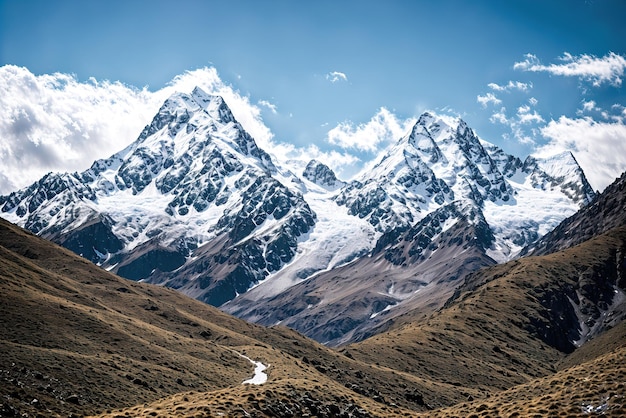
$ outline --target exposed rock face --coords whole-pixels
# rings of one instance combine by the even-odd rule
[[[312,182],[321,186],[328,187],[332,188],[333,187],[344,184],[338,180],[334,173],[329,167],[322,163],[316,160],[311,160],[307,165],[302,175],[305,178]]]
[[[522,254],[540,255],[547,254],[576,245],[616,227],[626,224],[626,212],[624,208],[626,204],[626,172],[609,186],[587,206],[564,221],[538,241],[524,249]]]
[[[28,188],[1,198],[2,212],[10,219],[129,279],[172,285],[191,292],[199,298],[218,305],[236,296],[291,260],[296,250],[298,237],[308,232],[315,223],[315,215],[300,194],[287,188],[272,176],[276,169],[270,158],[236,120],[221,97],[208,95],[198,88],[190,94],[175,94],[166,100],[153,120],[130,146],[107,159],[96,161],[86,172],[70,174],[50,174]],[[228,237],[210,265],[231,265],[227,278],[206,274],[179,280],[174,270],[198,264],[196,251],[204,244],[223,236]],[[207,295],[216,285],[221,290],[215,295]],[[212,286],[212,280],[221,283]]]
[[[103,262],[103,254],[116,253],[124,248],[124,243],[112,232],[113,222],[108,216],[104,215],[92,219],[91,222],[86,222],[79,227],[61,236],[60,242],[63,246],[95,263]]]
[[[328,345],[335,346],[361,340],[388,328],[395,319],[409,312],[431,312],[442,306],[468,274],[482,267],[495,264],[494,260],[485,254],[485,248],[491,245],[493,236],[484,219],[474,207],[450,204],[428,215],[414,226],[403,231],[399,229],[382,235],[370,256],[358,259],[346,265],[323,272],[274,296],[253,300],[255,292],[238,297],[222,307],[227,311],[266,325],[280,324],[289,326]]]
[[[97,161],[83,173],[49,174],[29,187],[0,198],[0,214],[13,222],[61,244],[109,270],[127,278],[165,285],[249,319],[269,324],[280,321],[329,344],[339,344],[364,337],[388,325],[393,318],[411,309],[433,310],[450,296],[458,281],[477,268],[510,259],[592,199],[594,194],[571,153],[545,159],[529,157],[525,162],[478,138],[463,120],[424,113],[407,134],[396,142],[373,168],[347,184],[339,180],[329,167],[313,159],[299,178],[285,168],[275,164],[236,119],[222,98],[196,89],[189,94],[177,93],[168,98],[134,143],[109,158]]]

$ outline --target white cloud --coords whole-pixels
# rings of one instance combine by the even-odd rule
[[[614,121],[620,122],[624,122],[626,119],[626,107],[623,105],[619,104],[615,104],[611,106],[611,111],[614,112],[613,114],[608,117]]]
[[[311,159],[315,158],[330,166],[340,176],[347,179],[359,170],[362,163],[359,158],[347,152],[323,151],[313,145],[301,149],[291,144],[276,142],[270,129],[262,122],[260,105],[276,111],[275,105],[265,100],[259,100],[255,106],[248,98],[221,80],[215,68],[203,68],[186,72],[176,77],[162,89],[152,92],[145,88],[139,89],[116,82],[90,80],[82,83],[73,76],[59,73],[37,76],[25,68],[8,65],[0,68],[0,138],[0,194],[5,194],[34,182],[50,171],[64,172],[85,170],[98,158],[106,158],[133,142],[169,96],[177,92],[191,92],[197,85],[208,93],[222,96],[237,119],[263,149],[295,171],[301,171]],[[385,111],[380,121],[389,123],[389,134],[399,138],[403,132],[394,116]]]
[[[502,103],[502,101],[496,97],[493,93],[487,93],[487,94],[483,96],[479,95],[477,97],[477,102],[481,104],[485,109],[489,103],[491,103],[495,105]]]
[[[493,90],[501,92],[508,92],[512,90],[517,90],[525,92],[532,88],[532,83],[525,83],[518,81],[510,81],[505,85],[499,85],[495,83],[489,83],[487,86]]]
[[[50,75],[35,76],[25,68],[9,65],[0,67],[0,166],[0,174],[6,179],[0,183],[0,194],[32,182],[50,171],[69,171],[85,169],[95,158],[107,156],[122,148],[139,134],[151,115],[157,110],[148,91],[135,89],[119,83],[89,81],[81,84],[71,75],[57,73]]]
[[[612,52],[600,58],[592,55],[586,54],[575,56],[565,52],[563,56],[558,59],[563,63],[544,65],[534,54],[525,54],[525,60],[514,64],[514,69],[525,71],[538,72],[547,72],[551,74],[569,77],[577,77],[585,81],[589,81],[595,86],[599,86],[604,83],[608,83],[614,86],[620,86],[626,67],[626,58],[618,54]]]
[[[544,123],[545,121],[541,115],[540,115],[535,111],[531,112],[521,113],[518,113],[518,118],[520,123],[523,124],[540,123]]]
[[[326,75],[326,79],[330,81],[331,83],[335,83],[339,81],[347,81],[348,79],[346,74],[342,72],[334,71],[327,73]]]
[[[611,183],[626,170],[626,125],[622,122],[598,122],[589,117],[577,118],[573,119],[562,115],[557,121],[551,120],[545,127],[541,128],[541,134],[550,141],[537,149],[536,154],[540,156],[547,156],[566,151],[571,151],[583,169],[593,189],[602,190]]]
[[[506,115],[506,109],[507,108],[503,107],[498,111],[493,113],[491,117],[490,116],[490,121],[493,123],[498,123],[508,125],[509,121]]]
[[[521,124],[542,123],[546,122],[541,115],[540,115],[534,110],[531,111],[531,107],[528,105],[521,105],[517,110],[518,122]]]
[[[268,108],[273,114],[278,114],[276,105],[273,104],[266,100],[259,100],[258,103],[260,105]]]
[[[350,122],[344,122],[339,124],[328,132],[327,139],[329,143],[344,148],[370,152],[374,152],[378,150],[381,143],[388,143],[397,140],[404,135],[415,121],[415,119],[400,120],[392,113],[385,108],[381,108],[368,122],[355,126]]]
[[[536,143],[535,139],[529,135],[528,135],[527,131],[526,131],[519,126],[521,125],[513,125],[512,127],[512,131],[514,139],[518,141],[520,144],[529,145],[535,145]],[[533,129],[530,133],[534,133]]]
[[[60,73],[36,76],[26,68],[7,65],[0,68],[0,175],[0,193],[6,193],[29,184],[51,171],[80,171],[86,169],[96,159],[105,158],[122,149],[137,138],[144,126],[148,124],[166,98],[177,91],[191,92],[196,85],[211,93],[223,96],[236,118],[264,149],[271,149],[273,135],[260,118],[260,108],[251,104],[249,99],[221,81],[215,68],[204,68],[187,72],[174,78],[166,87],[154,92],[127,86],[119,82],[99,81],[91,79],[86,82],[77,81],[74,76]]]
[[[545,123],[545,120],[532,107],[538,102],[532,98],[528,100],[530,104],[526,104],[518,107],[516,113],[510,117],[507,116],[507,111],[504,106],[490,116],[490,122],[495,124],[498,123],[509,127],[510,133],[506,133],[502,136],[508,139],[512,138],[522,144],[529,145],[535,145],[535,138],[538,133],[537,128],[529,125]]]
[[[504,106],[492,113],[489,119],[491,123],[505,125],[510,129],[510,133],[508,132],[503,134],[503,138],[508,139],[512,138],[522,144],[530,145],[535,144],[535,139],[536,131],[532,128],[525,126],[545,122],[543,118],[531,107],[537,106],[538,100],[534,97],[530,97],[527,104],[518,107],[516,114],[507,117],[507,110]],[[526,93],[533,88],[533,84],[516,81],[510,81],[504,85],[500,85],[496,83],[489,83],[488,87],[493,90],[500,93],[509,93],[513,91],[518,91]],[[485,109],[490,102],[497,106],[503,102],[492,93],[488,93],[484,96],[477,96],[477,100]]]
[[[596,102],[592,100],[584,102],[583,103],[583,108],[582,110],[587,112],[592,111],[596,109]]]

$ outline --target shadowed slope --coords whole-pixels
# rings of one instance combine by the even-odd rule
[[[365,362],[378,362],[382,365],[411,374],[418,374],[438,382],[476,389],[485,393],[507,388],[556,372],[555,364],[581,344],[622,321],[626,313],[624,290],[626,242],[626,228],[622,227],[571,249],[547,256],[531,257],[484,269],[470,276],[453,301],[426,320],[412,322],[359,343],[346,347],[345,353]]]

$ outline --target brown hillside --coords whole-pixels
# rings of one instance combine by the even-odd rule
[[[317,404],[307,405],[300,402],[301,413],[336,404],[345,412],[350,408],[377,411],[383,416],[402,411],[427,409],[421,399],[412,397],[414,391],[440,394],[448,405],[457,397],[458,389],[448,385],[434,384],[425,379],[358,362],[285,328],[267,328],[247,323],[169,289],[125,280],[107,272],[61,248],[0,219],[0,378],[0,416],[38,415],[49,416],[88,415],[155,401],[172,395],[191,391],[211,397],[223,393],[254,392],[259,396],[268,388],[286,399],[277,402],[297,401],[308,391],[320,391],[315,397]],[[241,383],[253,375],[254,366],[238,352],[269,365],[267,385],[245,386]],[[237,405],[223,402],[224,413],[233,413]],[[292,392],[282,393],[288,386]]]
[[[488,398],[464,403],[430,413],[417,415],[421,417],[561,417],[587,417],[591,416],[618,417],[626,417],[626,346],[622,346],[610,352],[588,362],[560,371],[556,374],[534,380],[506,391],[497,393]]]
[[[348,371],[352,364],[341,361],[335,362],[332,371],[326,368],[329,352],[320,348],[319,354],[325,363],[316,365],[316,370],[324,370],[324,377],[285,375],[259,387],[242,387],[207,393],[186,393],[113,413],[108,416],[194,416],[206,413],[229,416],[299,416],[291,413],[304,405],[318,403],[311,411],[321,410],[320,416],[332,416],[333,401],[320,402],[327,390],[333,390],[335,401],[344,405],[358,403],[361,407],[341,410],[354,416],[419,416],[420,409],[433,408],[423,416],[580,416],[601,412],[610,416],[620,416],[624,411],[624,374],[626,370],[626,324],[615,319],[615,327],[606,332],[600,331],[588,342],[567,356],[569,338],[575,338],[566,327],[567,310],[559,297],[577,291],[590,303],[593,296],[582,289],[600,289],[620,283],[626,237],[626,228],[616,230],[562,253],[525,259],[486,269],[468,279],[466,286],[449,305],[422,323],[411,323],[343,349],[346,356],[371,365],[368,375],[360,375],[362,382],[374,383],[372,377],[392,370],[392,379],[409,376],[420,378],[422,383],[404,391],[405,397],[416,403],[410,412],[376,402],[356,396],[353,390],[335,386],[328,378]],[[617,304],[606,311],[602,321],[607,329],[614,323],[606,317],[620,317],[622,306]],[[291,331],[280,329],[285,335],[291,334],[298,343],[304,339]],[[560,322],[563,328],[556,332],[547,332]],[[310,357],[302,363],[313,364],[319,357]],[[278,338],[273,341],[278,345],[290,339]],[[383,402],[397,401],[383,396]]]
[[[345,348],[345,353],[357,359],[428,378],[434,381],[477,390],[485,395],[555,373],[557,364],[577,347],[571,342],[581,339],[592,339],[623,319],[626,311],[624,303],[626,238],[626,228],[622,227],[568,250],[542,257],[531,257],[484,269],[470,277],[453,302],[426,320],[413,322]],[[580,362],[605,353],[600,346],[598,351],[589,350],[589,355],[581,357]],[[590,325],[587,335],[581,335],[580,323],[583,319]],[[572,301],[578,298],[580,310],[576,311]]]
[[[0,416],[58,416],[103,414],[107,416],[410,416],[433,409],[431,416],[477,416],[508,415],[518,411],[559,416],[601,412],[617,415],[623,411],[625,325],[624,293],[626,228],[620,228],[565,251],[541,257],[532,257],[488,268],[469,276],[446,306],[423,321],[411,321],[379,335],[336,352],[284,327],[268,328],[250,324],[168,289],[121,279],[57,246],[0,220]],[[254,366],[239,353],[269,365],[267,384],[243,386],[242,382],[252,377]],[[577,349],[573,342],[585,343]]]

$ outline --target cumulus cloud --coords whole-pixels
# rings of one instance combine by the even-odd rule
[[[388,143],[397,140],[405,134],[411,126],[415,123],[415,119],[400,120],[392,113],[385,108],[381,108],[368,122],[356,126],[350,122],[345,122],[341,123],[327,133],[327,139],[329,143],[343,148],[369,152],[374,152],[378,150],[381,143]]]
[[[9,65],[0,67],[0,108],[4,110],[0,115],[0,193],[6,193],[29,184],[51,171],[67,172],[84,170],[96,159],[109,157],[135,140],[145,125],[149,123],[165,99],[175,92],[191,92],[196,85],[210,93],[222,95],[235,116],[263,148],[271,148],[273,135],[260,118],[260,108],[251,104],[248,98],[222,82],[214,68],[203,68],[185,73],[174,78],[167,86],[154,92],[125,85],[118,82],[98,81],[93,78],[81,83],[72,75],[58,73],[35,76],[26,68]]]
[[[0,114],[0,171],[1,176],[0,192],[5,192],[33,181],[49,171],[67,171],[84,169],[88,166],[87,157],[93,156],[91,160],[109,155],[122,148],[138,135],[145,124],[149,121],[150,111],[154,112],[159,109],[152,104],[151,95],[148,91],[131,88],[120,83],[98,82],[92,79],[81,84],[71,75],[57,73],[49,75],[35,76],[24,68],[9,65],[0,67]]]
[[[596,109],[596,102],[592,100],[588,101],[582,102],[583,106],[582,110],[587,112],[592,111]]]
[[[521,124],[542,123],[546,122],[545,121],[542,116],[537,113],[536,111],[531,109],[531,106],[527,105],[522,105],[517,109],[518,122]]]
[[[509,92],[513,90],[517,90],[519,91],[526,92],[532,88],[532,83],[525,83],[518,81],[510,81],[505,85],[501,85],[494,83],[489,83],[488,86],[490,89],[500,92]]]
[[[476,101],[482,105],[482,107],[487,107],[488,104],[491,103],[495,105],[498,105],[503,102],[495,96],[496,95],[492,93],[488,93],[483,96],[480,95],[476,96]]]
[[[330,81],[331,83],[335,83],[339,81],[347,81],[348,79],[346,74],[342,72],[334,71],[327,73],[326,75],[326,79]]]
[[[590,117],[572,118],[562,116],[557,120],[551,120],[545,127],[541,128],[541,134],[550,141],[537,149],[536,154],[540,156],[547,156],[566,151],[571,151],[583,169],[592,187],[600,191],[604,189],[626,170],[626,125],[622,121],[614,122],[597,122]]]
[[[495,112],[494,112],[490,118],[491,123],[498,123],[508,125],[509,121],[506,115],[506,109],[507,108],[503,107],[499,110]]]
[[[535,54],[525,54],[525,60],[514,64],[514,69],[518,70],[534,72],[546,72],[555,75],[570,77],[577,77],[583,80],[591,82],[595,86],[599,86],[605,83],[608,83],[614,86],[621,86],[622,80],[626,66],[626,58],[618,54],[611,52],[603,57],[597,57],[593,55],[586,54],[575,56],[566,52],[559,59],[562,63],[543,65]]]
[[[619,104],[615,104],[611,106],[611,110],[612,112],[616,112],[618,114],[613,114],[609,117],[615,121],[623,122],[626,118],[626,107],[623,105]]]
[[[8,65],[0,68],[0,135],[0,194],[5,194],[34,182],[50,171],[63,172],[85,170],[97,159],[106,158],[127,146],[136,139],[167,98],[176,92],[191,92],[197,85],[208,93],[222,96],[239,122],[255,139],[258,145],[295,172],[302,171],[309,161],[315,158],[330,166],[341,177],[347,179],[361,168],[362,160],[346,151],[324,151],[315,146],[301,147],[275,141],[273,133],[264,123],[261,116],[261,106],[277,112],[275,105],[265,99],[252,104],[249,98],[221,80],[215,68],[200,68],[177,76],[164,87],[155,91],[140,89],[117,82],[90,80],[83,82],[79,81],[72,75],[58,73],[47,75],[34,75],[26,68]],[[397,119],[387,112],[379,121],[389,123],[388,131],[397,139],[403,132]],[[345,136],[350,133],[346,127]]]
[[[535,138],[539,135],[538,125],[546,123],[544,119],[534,108],[538,102],[537,98],[532,97],[528,99],[528,104],[524,104],[518,107],[515,113],[508,117],[506,107],[502,107],[498,110],[493,112],[489,119],[491,123],[505,125],[511,130],[503,136],[508,139],[512,138],[522,144],[529,145],[536,145]]]

